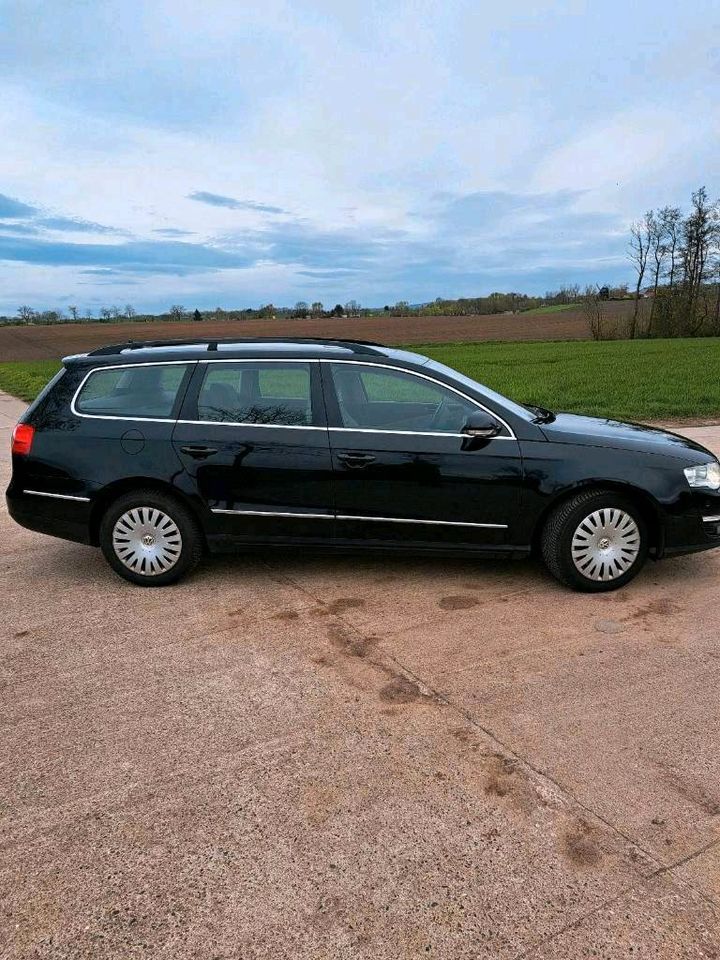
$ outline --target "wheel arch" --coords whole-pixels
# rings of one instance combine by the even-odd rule
[[[594,480],[587,480],[558,492],[545,506],[535,521],[532,534],[531,544],[533,553],[538,555],[542,531],[551,513],[561,504],[571,499],[578,494],[591,490],[599,492],[617,492],[633,502],[639,509],[648,529],[649,545],[655,556],[661,556],[664,545],[664,531],[661,508],[658,502],[647,492],[631,484],[620,481]]]
[[[206,546],[204,526],[197,506],[190,497],[177,488],[168,483],[152,477],[134,476],[120,479],[109,484],[102,488],[93,500],[89,523],[90,543],[95,546],[99,546],[99,534],[102,517],[111,503],[121,496],[139,489],[156,491],[172,497],[186,507],[196,519],[198,528]]]

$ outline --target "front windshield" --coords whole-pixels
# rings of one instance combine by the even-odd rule
[[[429,360],[424,366],[446,375],[456,382],[464,385],[474,390],[479,390],[486,397],[523,420],[531,422],[537,417],[537,411],[532,411],[510,399],[475,381],[453,368],[434,360]]]

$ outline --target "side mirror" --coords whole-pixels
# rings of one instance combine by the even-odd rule
[[[481,439],[490,439],[500,434],[502,429],[502,425],[489,414],[481,410],[479,410],[469,415],[461,431],[465,436]]]

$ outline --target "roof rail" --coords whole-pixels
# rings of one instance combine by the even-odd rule
[[[88,352],[87,356],[99,356],[114,355],[126,350],[169,347],[174,346],[205,346],[208,351],[216,351],[220,344],[234,345],[273,343],[332,345],[342,346],[358,353],[375,353],[374,348],[383,348],[382,344],[370,341],[335,338],[269,337],[231,337],[229,338],[207,338],[148,340],[130,340],[120,343],[107,345]]]

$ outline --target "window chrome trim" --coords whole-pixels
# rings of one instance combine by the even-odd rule
[[[720,515],[714,515],[710,516],[703,516],[703,522],[708,523],[720,523]]]
[[[507,524],[450,521],[427,519],[401,518],[391,517],[368,516],[352,515],[338,515],[336,519],[341,520],[347,520],[398,523],[436,525],[493,529],[509,529]]]
[[[194,420],[82,413],[76,409],[76,402],[82,389],[91,375],[104,370],[134,368],[144,366],[189,365],[231,363],[299,363],[307,364],[328,363],[359,365],[371,370],[375,368],[386,369],[423,379],[450,390],[500,422],[508,432],[508,436],[493,437],[492,440],[518,440],[513,430],[505,419],[474,398],[432,376],[390,364],[335,358],[288,358],[280,357],[266,358],[258,357],[246,358],[199,358],[195,359],[139,362],[96,366],[87,372],[74,394],[70,406],[71,411],[75,416],[88,419],[98,419],[116,421],[144,422],[201,425],[212,424],[226,426],[305,430],[330,430],[339,432],[418,436],[461,437],[466,435],[456,433],[424,431],[397,431],[374,428],[363,428],[247,423],[234,423],[222,421]]]
[[[83,502],[90,502],[90,498],[88,497],[47,492],[28,489],[24,489],[23,494],[59,499],[63,500]]]
[[[396,366],[392,364],[370,363],[366,361],[341,359],[321,358],[316,362],[325,363],[337,363],[363,366],[371,370],[375,368],[387,369],[402,373],[428,381],[451,391],[485,412],[504,426],[510,436],[493,437],[492,440],[517,440],[515,433],[509,424],[499,415],[474,398],[464,393],[459,389],[426,374]],[[418,431],[396,431],[377,429],[336,427],[331,427],[330,430],[341,430],[349,432],[364,432],[398,434],[437,436],[466,436],[462,434],[445,432],[441,433]]]
[[[334,514],[325,514],[279,511],[242,510],[219,508],[211,508],[211,512],[215,514],[225,514],[255,516],[287,518],[299,518],[320,519],[335,520]]]
[[[135,368],[153,366],[185,365],[184,366],[196,365],[197,360],[178,360],[176,361],[154,361],[107,365],[101,365],[94,367],[87,372],[74,394],[70,404],[71,411],[75,416],[88,419],[116,420],[161,423],[177,423],[174,418],[160,418],[123,415],[93,414],[80,412],[76,407],[76,402],[85,384],[93,374],[106,370]]]

